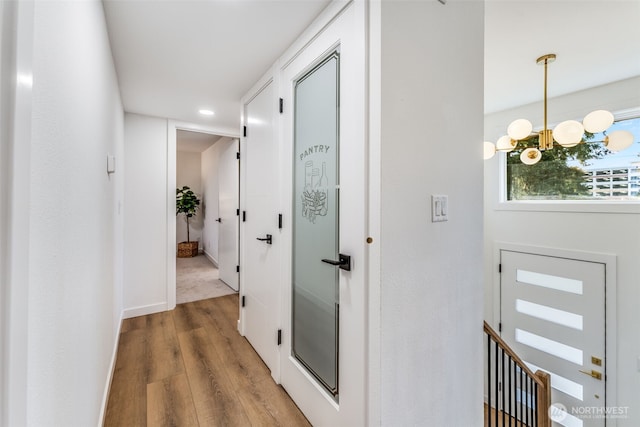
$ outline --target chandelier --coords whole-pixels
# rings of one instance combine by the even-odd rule
[[[609,150],[615,152],[628,148],[633,142],[633,134],[627,131],[619,130],[614,131],[607,135],[606,130],[614,123],[614,117],[611,112],[604,110],[597,110],[588,114],[581,123],[575,120],[569,120],[559,123],[553,130],[548,129],[547,116],[547,70],[548,64],[556,60],[556,54],[547,54],[537,58],[536,63],[544,66],[544,124],[543,129],[537,132],[533,132],[533,127],[530,121],[525,119],[517,119],[508,126],[507,134],[499,138],[495,144],[488,142],[484,142],[484,159],[491,159],[497,151],[510,152],[515,149],[520,141],[527,142],[538,139],[538,147],[528,147],[523,149],[520,155],[520,160],[527,165],[532,165],[537,163],[541,160],[543,151],[554,149],[554,140],[559,146],[570,148],[582,143],[602,143]],[[604,132],[604,139],[600,141],[591,141],[593,134]]]

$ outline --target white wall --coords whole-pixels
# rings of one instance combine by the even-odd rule
[[[125,176],[126,185],[125,189],[124,224],[125,235],[124,252],[124,296],[125,318],[160,311],[167,309],[167,207],[167,120],[163,119],[127,113],[125,117],[125,159],[127,166]]]
[[[14,375],[9,393],[18,404],[12,407],[8,425],[49,426],[82,426],[99,424],[117,338],[121,301],[117,300],[119,284],[116,268],[121,254],[117,253],[119,231],[117,206],[122,192],[121,181],[106,173],[107,154],[118,155],[123,143],[123,112],[100,2],[36,2],[28,5],[33,13],[30,30],[33,42],[17,55],[33,55],[33,91],[30,100],[32,119],[29,132],[16,132],[11,174],[12,180],[21,183],[13,188],[26,191],[11,194],[12,202],[24,208],[21,197],[28,196],[28,207],[11,218],[11,226],[20,228],[21,250],[11,256],[26,255],[18,262],[10,261],[15,268],[7,283],[13,311],[20,311],[19,316],[11,314],[10,331],[20,331],[26,341],[24,360],[9,359],[9,371]],[[18,295],[25,295],[25,300],[12,305]],[[18,59],[18,72],[26,64]],[[14,112],[18,113],[22,107],[17,103]]]
[[[195,216],[190,219],[189,223],[190,227],[189,236],[191,241],[199,241],[199,248],[202,249],[202,236],[204,224],[202,212],[202,198],[203,194],[202,189],[201,164],[201,153],[197,152],[191,152],[177,151],[176,164],[176,187],[181,188],[187,185],[201,200],[201,206]],[[187,231],[186,216],[182,214],[176,217],[176,242],[182,242],[187,241]]]
[[[630,427],[640,425],[640,408],[637,403],[640,392],[640,374],[638,370],[638,358],[640,354],[640,339],[638,335],[640,290],[637,283],[640,276],[640,240],[637,235],[640,228],[640,209],[636,209],[637,213],[593,212],[559,212],[541,208],[546,211],[519,211],[498,209],[499,164],[497,156],[485,163],[485,318],[491,322],[493,318],[495,296],[493,290],[495,265],[499,262],[494,257],[494,242],[500,241],[521,244],[617,255],[617,359],[618,377],[608,376],[608,382],[614,382],[618,397],[618,403],[607,401],[608,405],[630,406],[629,418],[618,419],[618,427]],[[549,123],[556,123],[567,119],[580,118],[594,109],[603,108],[615,112],[640,106],[640,77],[549,100]],[[486,138],[493,141],[504,132],[511,120],[522,117],[530,118],[534,123],[541,123],[542,104],[535,104],[489,115],[485,119]],[[535,227],[522,226],[524,224],[540,224]]]
[[[483,33],[483,2],[451,1],[444,5],[438,2],[382,1],[381,74],[382,78],[381,165],[381,417],[382,425],[469,426],[482,424],[482,308],[478,302],[482,300],[482,189]],[[433,194],[449,195],[449,222],[431,223],[429,197]]]

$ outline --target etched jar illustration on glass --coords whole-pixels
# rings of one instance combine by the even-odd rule
[[[326,162],[322,162],[322,176],[318,168],[314,168],[313,160],[305,162],[305,182],[304,191],[302,195],[302,215],[307,218],[310,222],[315,223],[317,216],[326,216],[328,209],[328,179],[326,175]]]
[[[323,201],[318,215],[323,216],[327,216],[328,206],[328,180],[326,172],[326,162],[322,162],[322,174],[320,177],[320,179],[316,185],[316,191],[319,192],[321,200]]]

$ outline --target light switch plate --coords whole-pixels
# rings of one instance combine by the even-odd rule
[[[110,174],[115,172],[115,156],[109,155],[107,157],[107,173],[109,173]]]
[[[432,195],[431,200],[432,222],[441,222],[448,221],[448,195]]]

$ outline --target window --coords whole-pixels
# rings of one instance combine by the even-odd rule
[[[627,149],[617,152],[610,151],[600,141],[605,139],[605,134],[585,134],[586,142],[571,148],[564,148],[556,144],[552,150],[544,151],[540,162],[531,166],[521,163],[519,156],[524,147],[518,146],[514,151],[507,153],[506,190],[507,200],[577,200],[600,201],[640,201],[640,117],[617,121],[608,129],[607,134],[617,130],[626,130],[634,134],[634,143]]]

